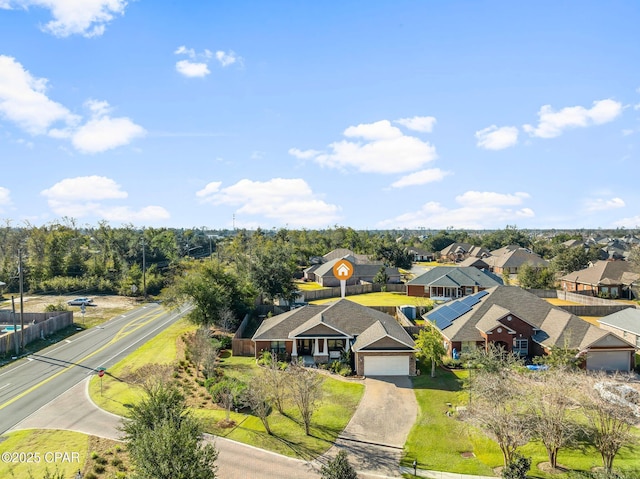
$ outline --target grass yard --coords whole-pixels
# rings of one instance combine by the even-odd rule
[[[430,378],[427,370],[414,379],[414,389],[420,410],[419,417],[407,440],[402,465],[410,467],[413,459],[417,459],[420,468],[465,474],[494,475],[493,469],[502,465],[502,456],[496,443],[488,438],[480,431],[446,414],[449,409],[447,403],[451,403],[453,407],[468,404],[469,399],[462,387],[467,371],[448,371],[439,369],[436,378]],[[559,454],[558,463],[568,469],[586,471],[601,466],[600,454],[591,446],[584,445],[575,449],[562,449]],[[545,449],[540,442],[531,442],[520,449],[521,454],[532,458],[532,467],[528,477],[551,479],[566,479],[568,475],[561,473],[548,473],[537,466],[548,461]],[[640,447],[623,449],[614,460],[614,467],[622,470],[640,473],[640,462],[638,458]],[[640,430],[635,429],[635,433],[640,443]]]
[[[0,449],[3,453],[3,459],[0,463],[0,477],[10,479],[24,479],[29,478],[30,474],[37,479],[42,478],[48,469],[49,473],[60,472],[65,478],[71,477],[79,470],[83,470],[89,456],[89,447],[88,436],[83,434],[69,431],[49,430],[23,430],[4,435]],[[23,453],[23,457],[16,457],[14,461],[5,459],[6,453]],[[32,463],[24,462],[30,458],[24,454],[31,454]],[[55,456],[56,452],[69,455]]]
[[[430,299],[421,297],[408,296],[404,293],[390,292],[381,292],[377,293],[372,293],[357,295],[347,296],[346,299],[365,306],[400,306],[405,305],[426,306],[430,306],[434,303]],[[336,301],[339,298],[330,298],[321,300],[313,301],[310,304],[324,304]]]
[[[133,352],[113,367],[108,370],[102,380],[102,393],[101,391],[101,379],[94,375],[90,382],[89,391],[92,400],[100,407],[108,411],[121,416],[126,415],[128,410],[127,406],[136,402],[143,396],[140,388],[131,387],[120,378],[129,372],[133,371],[146,364],[170,364],[177,360],[177,343],[180,336],[185,333],[197,329],[183,318]]]
[[[330,289],[322,286],[316,282],[298,281],[296,281],[295,284],[297,288],[301,291],[313,291],[317,290]]]
[[[237,425],[231,428],[221,428],[219,422],[226,418],[226,411],[213,404],[207,391],[183,371],[180,379],[192,396],[188,400],[194,407],[194,414],[204,422],[206,432],[293,457],[311,459],[328,450],[351,418],[364,392],[364,386],[360,383],[327,377],[323,386],[323,398],[312,419],[311,436],[306,436],[299,414],[293,406],[285,410],[286,416],[275,411],[270,414],[270,425],[274,434],[269,436],[258,418],[242,411],[238,412],[232,411],[230,417]],[[108,371],[103,380],[101,395],[100,388],[100,378],[94,377],[91,381],[89,390],[93,401],[101,407],[115,414],[127,416],[128,406],[140,400],[143,395],[142,389],[128,384],[120,379],[129,372],[149,363],[176,363],[182,358],[177,344],[181,335],[196,328],[185,320],[181,320],[141,347]],[[228,351],[221,355],[220,367],[226,376],[247,382],[258,367],[253,357],[232,357]]]

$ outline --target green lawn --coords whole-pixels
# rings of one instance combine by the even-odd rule
[[[407,294],[395,292],[381,292],[377,293],[371,293],[359,295],[347,295],[346,299],[365,306],[400,306],[405,305],[426,306],[430,306],[434,303],[430,299],[422,297],[407,296]],[[311,304],[324,304],[335,301],[339,298],[331,298],[327,299],[312,301]]]
[[[258,418],[249,414],[231,412],[231,417],[238,425],[233,429],[221,429],[217,423],[226,417],[226,411],[218,409],[195,409],[194,414],[203,420],[206,432],[290,456],[309,459],[325,452],[333,443],[352,417],[364,391],[363,384],[327,377],[323,387],[324,397],[312,420],[311,436],[306,436],[299,414],[293,407],[286,410],[286,416],[274,411],[269,417],[274,436],[269,436]],[[128,406],[140,400],[143,394],[141,388],[133,387],[121,380],[122,375],[147,363],[173,363],[177,357],[176,342],[182,334],[196,328],[182,319],[131,354],[108,371],[108,375],[104,375],[101,394],[99,377],[92,378],[89,389],[93,401],[101,407],[115,414],[127,416]],[[226,353],[222,357],[220,365],[226,375],[246,382],[258,368],[253,357],[233,357]]]
[[[458,371],[452,372],[439,369],[436,378],[430,378],[428,373],[414,378],[414,388],[420,411],[418,420],[411,431],[407,440],[402,465],[409,466],[416,457],[420,468],[467,474],[493,475],[493,468],[502,465],[502,456],[496,443],[488,438],[481,432],[446,414],[448,408],[447,403],[451,403],[453,407],[467,404],[469,399],[462,387],[467,371]],[[585,471],[602,465],[599,454],[591,445],[576,449],[564,449],[560,451],[558,463],[570,469]],[[520,453],[532,458],[531,477],[565,479],[567,474],[549,474],[538,469],[537,465],[548,461],[545,449],[540,442],[532,442],[520,449]],[[614,467],[640,473],[639,448],[624,448],[614,460]],[[463,457],[463,453],[473,452],[473,457]],[[635,431],[640,440],[640,431]]]
[[[28,478],[30,474],[37,479],[43,477],[47,469],[52,473],[57,471],[65,477],[74,477],[74,473],[83,469],[88,457],[88,436],[77,432],[54,430],[22,430],[5,435],[0,449],[3,453],[3,459],[0,463],[0,477],[10,479],[19,479]],[[4,458],[7,453],[22,453],[22,456]],[[30,458],[33,462],[25,463]],[[56,452],[64,454],[56,456]]]

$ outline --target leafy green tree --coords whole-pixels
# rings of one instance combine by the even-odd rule
[[[431,377],[436,377],[436,366],[442,362],[442,358],[446,353],[444,346],[442,337],[436,329],[430,325],[426,325],[428,326],[422,329],[416,337],[415,342],[416,347],[418,350],[416,356],[420,359],[431,362]]]
[[[517,276],[519,285],[524,288],[539,289],[554,289],[556,283],[553,271],[549,268],[543,267],[538,268],[533,266],[528,263],[525,263],[519,268]]]
[[[587,250],[581,247],[575,247],[571,248],[561,245],[555,250],[555,255],[551,261],[550,266],[553,271],[561,275],[580,270],[586,268],[589,264],[589,262],[597,259],[597,250]]]
[[[357,473],[349,462],[347,453],[345,450],[341,449],[334,459],[330,460],[327,464],[322,466],[321,471],[321,475],[322,479],[357,479]]]
[[[291,304],[297,295],[297,289],[294,283],[294,277],[296,266],[292,248],[287,242],[281,238],[274,241],[264,241],[258,244],[252,254],[252,264],[250,276],[257,290],[264,294],[268,300],[273,301],[278,298],[282,298]]]
[[[235,318],[242,318],[248,310],[255,295],[252,289],[235,274],[223,266],[220,262],[207,260],[188,263],[188,267],[183,275],[177,276],[173,284],[168,290],[166,304],[169,308],[179,306],[186,302],[191,302],[194,308],[189,315],[189,319],[196,324],[205,326],[216,325],[227,323],[226,311],[231,310]]]
[[[386,267],[383,265],[376,274],[373,278],[373,282],[377,284],[385,285],[388,283],[389,277],[386,271]]]
[[[174,385],[158,384],[147,392],[147,396],[131,408],[129,418],[124,420],[121,428],[124,433],[124,440],[136,471],[135,476],[140,479],[215,479],[217,468],[215,464],[218,453],[212,444],[204,443],[202,427],[196,418],[189,412],[185,400]]]

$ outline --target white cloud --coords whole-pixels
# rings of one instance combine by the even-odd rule
[[[226,188],[220,188],[220,182],[211,182],[196,194],[202,201],[217,205],[224,205],[237,206],[236,214],[246,216],[259,216],[283,225],[311,227],[325,227],[336,222],[339,218],[339,207],[325,202],[314,193],[304,179],[295,179],[275,178],[268,181],[263,182],[244,179]]]
[[[415,116],[415,117],[396,120],[394,122],[402,125],[411,130],[428,133],[432,131],[434,126],[436,122],[436,118],[431,116],[423,117]]]
[[[215,56],[218,61],[222,67],[226,67],[233,64],[237,62],[242,62],[242,58],[237,56],[233,51],[226,52],[222,51],[216,51]]]
[[[196,196],[200,198],[208,198],[212,195],[220,190],[222,182],[211,182],[206,185],[203,189],[196,192]]]
[[[632,129],[623,129],[622,131],[622,135],[624,136],[628,136],[633,134],[634,132],[634,130]]]
[[[634,110],[640,110],[640,103],[636,104],[633,106]]]
[[[456,202],[464,206],[473,207],[489,207],[516,206],[522,204],[523,200],[529,198],[529,194],[522,192],[517,192],[514,194],[504,194],[493,192],[487,192],[469,191],[456,197]]]
[[[404,135],[400,129],[391,125],[391,121],[384,120],[373,123],[351,126],[344,130],[344,136],[350,139],[357,139],[358,141],[343,140],[329,144],[329,152],[316,152],[312,150],[300,150],[296,148],[289,149],[289,153],[299,158],[309,158],[321,165],[331,168],[342,169],[353,168],[361,172],[380,173],[402,173],[419,169],[437,158],[435,147],[429,143],[412,136]]]
[[[85,104],[92,113],[92,118],[83,125],[74,130],[71,135],[72,144],[79,151],[83,153],[100,153],[117,147],[126,145],[137,138],[145,136],[146,130],[126,117],[112,118],[107,115],[111,109],[108,103],[91,100]]]
[[[176,63],[176,71],[184,76],[191,78],[198,77],[203,77],[211,73],[206,63],[196,62],[192,62],[188,60],[181,60]]]
[[[44,25],[43,30],[59,37],[67,37],[71,35],[78,34],[88,37],[99,36],[104,33],[106,25],[112,21],[116,15],[123,15],[128,2],[124,0],[6,0],[0,3],[0,8],[10,8],[15,7],[27,9],[32,6],[40,7],[50,10],[53,19]]]
[[[640,226],[640,215],[635,215],[637,216],[631,217],[623,218],[613,223],[613,226],[622,228],[626,229],[627,228],[633,228],[638,229]]]
[[[32,135],[40,135],[47,134],[51,137],[59,139],[71,139],[73,146],[82,153],[92,153],[101,152],[130,143],[134,139],[145,134],[145,130],[127,117],[113,118],[107,116],[112,109],[106,101],[88,100],[85,104],[92,118],[82,125],[82,117],[71,113],[65,106],[49,99],[46,95],[47,80],[33,77],[22,65],[10,57],[0,55],[0,114],[4,117]]]
[[[606,199],[600,198],[594,199],[590,199],[585,201],[585,207],[588,212],[592,212],[605,211],[624,207],[626,206],[625,201],[618,197],[612,197],[614,198]]]
[[[151,222],[170,218],[168,211],[162,207],[156,206],[148,206],[136,211],[126,206],[104,206],[102,202],[106,200],[118,200],[128,198],[128,193],[122,190],[120,185],[110,178],[99,176],[86,176],[65,179],[42,191],[41,195],[45,196],[50,207],[56,215],[78,218],[94,216],[111,221],[134,222]]]
[[[47,80],[42,78],[35,78],[19,63],[12,57],[0,55],[0,114],[32,135],[45,134],[52,125],[61,122],[68,126],[75,124],[79,118],[62,105],[46,97]]]
[[[494,227],[500,228],[517,220],[535,216],[533,210],[527,207],[517,208],[512,207],[522,205],[523,200],[529,197],[527,193],[504,194],[489,192],[478,192],[470,191],[456,197],[456,201],[460,206],[456,208],[448,208],[437,202],[429,202],[423,205],[421,209],[379,222],[377,226],[381,228],[419,228],[423,227],[440,229],[449,227],[471,229],[480,229]]]
[[[395,188],[401,188],[409,186],[423,185],[426,184],[443,180],[445,176],[451,175],[451,172],[444,171],[438,168],[428,169],[412,173],[401,178],[390,185]]]
[[[313,158],[317,156],[323,152],[315,150],[309,149],[311,150],[302,150],[295,148],[290,148],[288,151],[289,154],[299,159],[303,159],[304,160]]]
[[[518,128],[509,126],[499,127],[492,125],[484,129],[478,131],[474,134],[477,140],[477,146],[484,149],[493,150],[500,150],[508,148],[517,144],[519,131]]]
[[[12,203],[9,189],[0,186],[0,212],[4,212],[3,207],[4,207],[12,205]]]
[[[127,198],[128,194],[121,190],[120,185],[110,178],[95,175],[81,177],[69,178],[62,180],[54,185],[50,188],[42,191],[41,194],[51,200],[64,201],[92,201],[108,199],[116,199]]]
[[[188,56],[191,58],[195,58],[196,54],[194,49],[187,48],[187,47],[183,45],[184,46],[179,46],[174,52],[174,54],[183,54]]]
[[[567,107],[555,112],[550,105],[546,105],[542,106],[538,113],[539,119],[538,126],[524,125],[523,128],[530,136],[544,138],[553,138],[561,135],[565,129],[583,127],[602,124],[612,121],[621,114],[623,108],[621,103],[610,99],[595,101],[590,109],[585,108],[581,106]]]

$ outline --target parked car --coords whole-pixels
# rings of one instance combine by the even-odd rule
[[[67,304],[73,306],[79,306],[86,305],[84,306],[90,305],[93,301],[93,300],[89,298],[84,297],[82,298],[77,298],[67,301]]]

